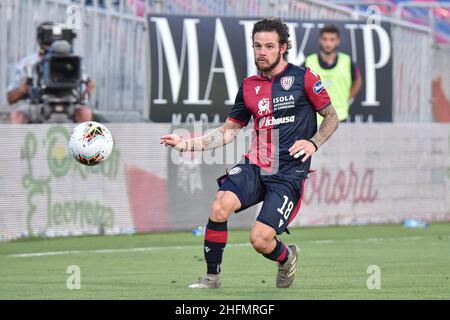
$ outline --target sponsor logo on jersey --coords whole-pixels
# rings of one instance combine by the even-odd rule
[[[239,167],[235,167],[231,169],[228,173],[230,175],[234,175],[239,173],[243,170]]]
[[[320,80],[316,82],[313,87],[313,91],[317,94],[319,94],[324,88],[324,87],[321,80]]]
[[[261,86],[256,86],[255,89],[255,93],[258,94],[261,88]]]
[[[288,95],[290,96],[282,96],[273,98],[273,104],[281,103],[290,101],[294,101],[295,100],[293,95]]]
[[[259,107],[258,114],[260,115],[270,113],[270,102],[268,98],[262,98],[258,103],[258,109]]]
[[[281,78],[280,81],[282,88],[287,91],[288,90],[291,88],[295,80],[295,77],[293,76],[285,76]]]
[[[295,121],[295,115],[291,115],[293,116],[288,116],[280,118],[268,117],[267,117],[260,119],[259,123],[259,127],[262,127],[276,125],[290,123]]]

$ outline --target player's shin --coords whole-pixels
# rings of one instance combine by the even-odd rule
[[[209,219],[206,229],[204,243],[204,254],[207,265],[207,274],[219,274],[221,270],[220,267],[222,260],[223,252],[227,242],[228,234],[227,225],[227,221],[223,222],[215,222]]]
[[[264,254],[264,257],[268,258],[268,259],[279,262],[281,264],[285,263],[288,259],[289,255],[289,250],[285,244],[279,239],[275,237],[274,240],[276,243],[274,250],[270,253],[268,254]]]

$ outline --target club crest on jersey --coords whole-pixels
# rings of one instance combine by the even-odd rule
[[[291,88],[295,80],[295,77],[293,76],[283,76],[280,80],[281,85],[283,89],[287,91],[288,90]]]
[[[319,94],[324,88],[324,87],[321,80],[319,80],[314,84],[313,89],[313,91],[317,94]]]
[[[260,115],[270,113],[270,100],[267,98],[262,98],[258,103],[258,109],[259,107],[258,114]]]

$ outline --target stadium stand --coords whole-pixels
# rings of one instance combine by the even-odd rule
[[[33,50],[35,26],[39,23],[32,12],[39,12],[40,19],[51,17],[56,20],[65,21],[67,7],[72,4],[79,5],[86,22],[82,26],[75,45],[76,52],[83,56],[88,73],[97,81],[97,89],[91,100],[92,107],[99,112],[127,112],[140,115],[139,120],[148,119],[148,102],[149,91],[146,85],[148,79],[147,68],[142,67],[146,60],[146,52],[148,44],[145,15],[150,14],[164,14],[220,16],[256,16],[275,15],[292,19],[332,19],[336,20],[365,19],[376,9],[386,21],[392,21],[396,27],[393,36],[403,37],[407,33],[419,38],[410,44],[411,48],[403,52],[416,52],[415,58],[406,55],[405,59],[417,59],[417,52],[421,52],[423,60],[430,56],[445,60],[435,65],[448,65],[448,56],[436,52],[447,52],[450,37],[449,4],[445,1],[430,1],[425,3],[416,1],[330,1],[310,0],[306,1],[254,0],[241,1],[233,0],[221,0],[217,1],[205,0],[175,0],[171,1],[153,0],[116,0],[112,1],[94,0],[55,0],[41,1],[7,0],[0,3],[1,26],[0,31],[0,119],[5,120],[10,109],[6,102],[6,88],[15,61]],[[430,42],[427,48],[413,47],[428,41],[424,31],[428,28],[434,31],[434,45]],[[417,121],[431,121],[431,106],[428,102],[426,114],[407,119]],[[431,101],[431,92],[421,92],[422,99]],[[423,30],[413,35],[409,30]],[[432,71],[438,74],[443,69]],[[426,74],[428,70],[423,69],[421,73]]]

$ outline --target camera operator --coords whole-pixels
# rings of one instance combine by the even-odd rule
[[[36,78],[36,66],[43,60],[45,55],[52,46],[52,41],[46,41],[40,35],[44,27],[53,27],[55,23],[49,22],[42,22],[37,29],[37,41],[39,45],[39,51],[22,58],[16,65],[12,76],[12,80],[8,86],[7,101],[15,107],[11,113],[10,122],[14,124],[41,122],[40,111],[38,107],[31,102],[30,91]],[[76,122],[92,121],[92,110],[83,104],[76,104],[73,119]],[[95,88],[95,82],[84,75],[82,76],[86,80],[84,84],[86,93],[89,97]]]

